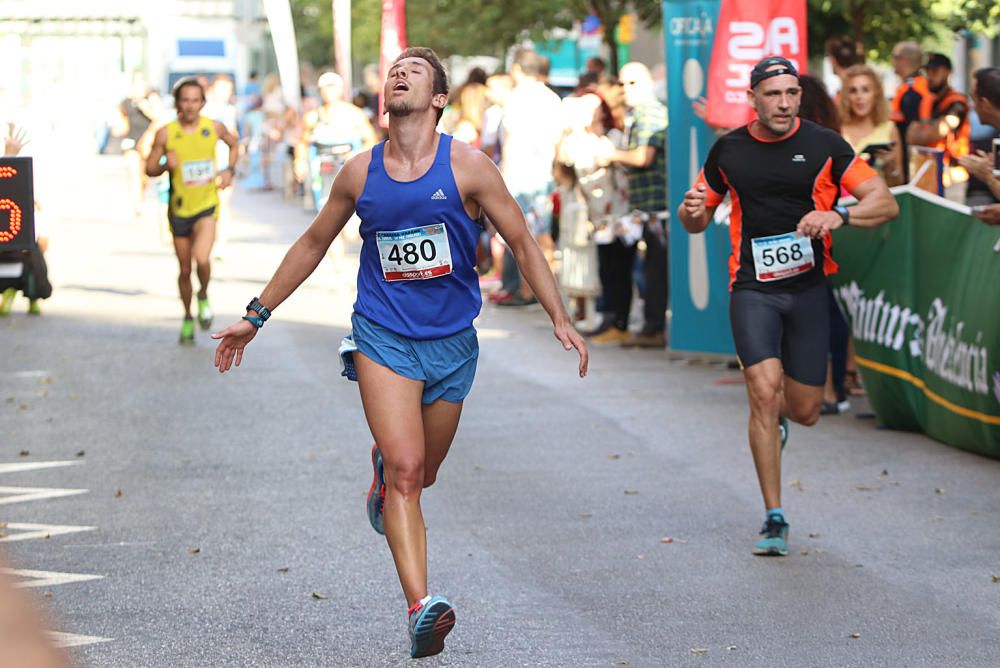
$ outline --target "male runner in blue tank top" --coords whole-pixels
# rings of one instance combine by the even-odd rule
[[[221,373],[241,363],[244,349],[270,315],[319,264],[330,245],[355,210],[361,219],[362,246],[357,299],[352,317],[355,365],[365,414],[376,443],[372,453],[374,477],[368,500],[368,517],[375,530],[386,535],[408,606],[412,657],[438,654],[455,620],[454,607],[442,596],[428,596],[425,526],[420,505],[421,489],[432,485],[457,430],[463,400],[471,388],[478,355],[478,343],[472,322],[482,308],[475,265],[479,215],[484,211],[511,248],[523,274],[553,322],[555,336],[566,350],[578,350],[580,376],[587,374],[588,352],[563,308],[552,273],[530,233],[519,206],[507,190],[497,168],[487,155],[434,130],[449,95],[446,74],[433,50],[418,47],[404,50],[389,70],[384,93],[390,119],[388,140],[350,159],[337,176],[327,202],[305,233],[294,243],[268,285],[249,305],[244,319],[212,336],[221,340],[214,361]]]
[[[836,272],[830,231],[846,224],[873,228],[898,215],[898,207],[886,185],[838,133],[797,117],[803,91],[793,63],[778,56],[761,60],[752,70],[748,100],[758,119],[719,138],[710,151],[698,179],[686,195],[677,213],[689,234],[704,232],[727,191],[731,194],[730,318],[736,351],[743,368],[750,406],[749,441],[765,506],[765,521],[752,553],[764,556],[786,556],[788,526],[781,504],[781,448],[787,438],[787,419],[809,426],[818,420],[826,377],[829,323],[825,276]],[[837,204],[842,186],[859,200],[850,211]]]

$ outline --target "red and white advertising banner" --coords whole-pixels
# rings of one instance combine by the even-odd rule
[[[383,0],[382,7],[381,39],[380,54],[380,81],[384,84],[390,66],[397,57],[406,47],[406,31],[405,0]],[[384,112],[384,85],[379,90],[379,106],[380,118],[379,122],[382,127],[388,127],[388,117]]]
[[[707,105],[707,123],[722,127],[739,127],[751,121],[754,115],[747,102],[751,69],[765,56],[780,55],[791,61],[801,73],[807,67],[807,49],[806,0],[722,0],[709,69]]]

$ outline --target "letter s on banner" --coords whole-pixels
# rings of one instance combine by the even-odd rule
[[[753,113],[746,100],[746,91],[749,87],[749,71],[762,57],[779,54],[804,67],[807,49],[806,0],[722,0],[708,75],[707,122],[713,126],[726,127],[740,127],[753,119]]]

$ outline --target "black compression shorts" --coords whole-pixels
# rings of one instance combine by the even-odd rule
[[[730,317],[737,354],[743,367],[750,367],[770,357],[781,360],[786,376],[806,385],[823,386],[826,380],[829,345],[829,307],[826,283],[821,283],[801,291],[782,293],[767,293],[749,289],[738,289],[731,292]]]

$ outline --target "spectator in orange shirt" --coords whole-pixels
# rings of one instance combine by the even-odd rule
[[[907,144],[936,147],[944,152],[945,182],[946,187],[967,182],[968,174],[957,162],[957,158],[968,154],[970,129],[969,116],[969,101],[966,95],[951,88],[949,80],[952,70],[952,63],[948,57],[939,53],[931,53],[924,68],[929,89],[934,96],[930,119],[912,123],[908,129]]]
[[[933,111],[934,96],[929,87],[926,79],[921,73],[923,58],[920,46],[914,42],[900,42],[893,48],[892,57],[894,71],[902,80],[892,101],[890,118],[896,124],[902,139],[904,181],[909,181],[909,153],[907,145],[907,131],[911,122],[929,120]]]

